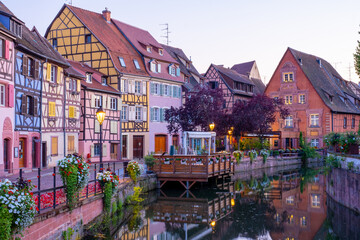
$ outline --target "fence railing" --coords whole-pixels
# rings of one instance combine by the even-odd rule
[[[0,178],[8,178],[11,182],[22,181],[29,181],[35,186],[32,191],[33,198],[36,204],[38,213],[42,213],[49,209],[55,209],[57,206],[66,204],[66,199],[65,190],[58,167],[52,167],[44,169],[39,168],[35,170],[29,171],[19,170],[19,174],[16,174],[7,176],[3,176]],[[100,163],[94,163],[90,165],[89,180],[86,186],[82,190],[78,196],[79,200],[90,198],[102,193],[102,189],[96,179],[96,175],[100,172]],[[125,176],[123,165],[123,162],[103,162],[103,169],[105,170],[109,169],[110,171],[114,172],[123,180]]]

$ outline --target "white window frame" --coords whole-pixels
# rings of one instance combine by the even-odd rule
[[[319,126],[319,121],[320,123],[319,118],[319,114],[310,114],[310,126]]]
[[[152,51],[152,47],[151,46],[147,46],[146,48],[147,52],[151,53]]]
[[[102,77],[101,80],[102,85],[106,86],[107,84],[107,78],[106,77]]]
[[[128,86],[129,88],[128,84],[128,80],[126,79],[121,79],[121,92],[123,93],[127,93],[128,91]]]
[[[293,96],[291,95],[286,95],[285,98],[285,104],[287,105],[291,105],[293,102]]]
[[[50,77],[51,75],[50,80],[50,82],[54,83],[57,81],[56,77],[57,79],[57,66],[51,65],[51,72]],[[30,69],[29,65],[28,68]]]
[[[155,60],[151,60],[150,63],[150,70],[153,72],[157,72],[157,62],[156,64]]]
[[[140,66],[138,61],[135,59],[133,61],[136,69],[140,70]]]
[[[6,98],[6,86],[4,84],[0,84],[0,106],[5,106]]]
[[[310,145],[313,147],[319,147],[320,144],[319,139],[311,139],[310,141]]]
[[[97,108],[102,107],[102,103],[103,105],[102,100],[102,96],[100,95],[94,95],[94,101],[95,99],[94,104],[96,109]]]
[[[153,122],[160,122],[160,108],[158,107],[153,107]]]
[[[153,83],[154,85],[154,95],[160,95],[160,84],[158,83]]]
[[[111,97],[110,100],[110,109],[113,110],[117,110],[117,98],[115,98]]]
[[[318,194],[312,194],[311,197],[311,207],[314,208],[320,208],[321,203],[320,199],[320,195]]]
[[[294,199],[295,199],[293,195],[291,196],[286,197],[286,204],[290,205],[294,205]]]
[[[163,49],[159,49],[159,55],[163,56],[163,52],[164,50]]]
[[[135,109],[135,120],[138,121],[142,121],[142,107],[136,106]]]
[[[120,64],[122,67],[126,67],[126,65],[123,57],[118,57]]]
[[[118,132],[118,122],[113,120],[111,121],[110,122],[110,134],[117,134]]]
[[[305,99],[305,94],[300,94],[299,97],[299,104],[305,104],[306,98]]]
[[[92,83],[92,74],[90,73],[86,73],[86,82],[88,83]]]
[[[290,128],[292,128],[294,126],[293,121],[293,116],[287,116],[285,119],[285,127]]]
[[[169,92],[170,86],[165,84],[163,85],[164,91],[164,96],[170,96],[170,90]]]
[[[140,85],[142,85],[140,81],[135,81],[134,85],[135,83],[135,93],[140,94],[141,94],[141,90],[142,86]]]
[[[121,111],[121,120],[126,121],[128,120],[128,106],[126,105],[124,106],[122,106]]]

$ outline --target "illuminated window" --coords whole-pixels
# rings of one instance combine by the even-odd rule
[[[294,222],[294,216],[292,214],[288,216],[288,220],[287,218],[289,224],[293,224]]]
[[[73,106],[69,106],[69,118],[75,118],[75,107]]]
[[[293,126],[293,117],[291,116],[287,116],[285,119],[285,127],[292,128]]]
[[[58,154],[58,137],[51,137],[51,155],[53,156],[57,156]]]
[[[311,197],[311,207],[316,208],[320,208],[320,195],[318,194],[312,194]]]
[[[307,220],[305,216],[301,217],[300,218],[300,226],[302,227],[306,227],[307,223]]]
[[[288,196],[290,197],[286,197],[286,204],[291,205],[295,204],[294,203],[294,196]]]
[[[285,104],[290,105],[293,103],[293,97],[290,95],[286,96],[285,97]]]
[[[305,104],[305,94],[300,94],[299,97],[299,104]]]
[[[289,73],[284,73],[283,76],[283,81],[286,82],[293,82],[293,73],[291,72],[287,72]]]
[[[319,139],[311,139],[311,146],[314,147],[319,147]]]
[[[75,145],[74,140],[75,140],[74,136],[68,136],[68,141],[67,148],[68,152],[74,152],[75,150]]]
[[[55,117],[56,115],[56,103],[54,102],[49,102],[48,105],[49,109],[48,116],[51,117]]]
[[[319,114],[311,114],[310,117],[310,125],[313,126],[319,126]]]

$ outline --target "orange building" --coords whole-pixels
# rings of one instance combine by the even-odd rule
[[[307,141],[314,147],[324,147],[324,141],[323,140],[325,135],[331,132],[340,132],[355,131],[359,128],[360,114],[360,99],[351,89],[347,81],[343,79],[340,75],[328,62],[321,58],[292,49],[288,48],[285,53],[276,69],[265,90],[265,94],[274,98],[283,98],[290,111],[290,115],[285,119],[278,118],[272,127],[272,131],[281,131],[281,137],[277,139],[270,140],[274,148],[295,148],[299,147],[299,133],[302,132]]]

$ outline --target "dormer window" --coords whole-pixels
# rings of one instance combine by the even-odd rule
[[[159,49],[159,55],[163,56],[163,49]]]
[[[86,82],[88,83],[92,83],[92,73],[86,73]]]
[[[293,73],[291,72],[286,72],[288,73],[283,73],[283,81],[286,82],[293,82]]]
[[[152,51],[152,47],[151,46],[147,46],[146,48],[147,52],[151,53]]]
[[[107,85],[107,78],[106,77],[102,77],[101,79],[102,85]]]
[[[161,73],[161,64],[156,62],[155,60],[151,60],[150,63],[150,70],[153,72]]]
[[[86,34],[85,37],[85,42],[86,44],[91,43],[91,34]]]
[[[137,69],[139,70],[140,68],[140,66],[137,60],[135,58],[133,61],[136,68]]]
[[[189,62],[186,62],[186,68],[189,69],[190,67],[190,66]]]
[[[124,59],[121,57],[119,57],[119,61],[122,67],[126,67],[126,65]]]
[[[56,49],[58,45],[57,37],[56,39],[55,37],[52,41],[52,45],[54,49]]]
[[[176,70],[175,65],[171,64],[169,66],[169,74],[173,76],[175,76],[176,72]]]

